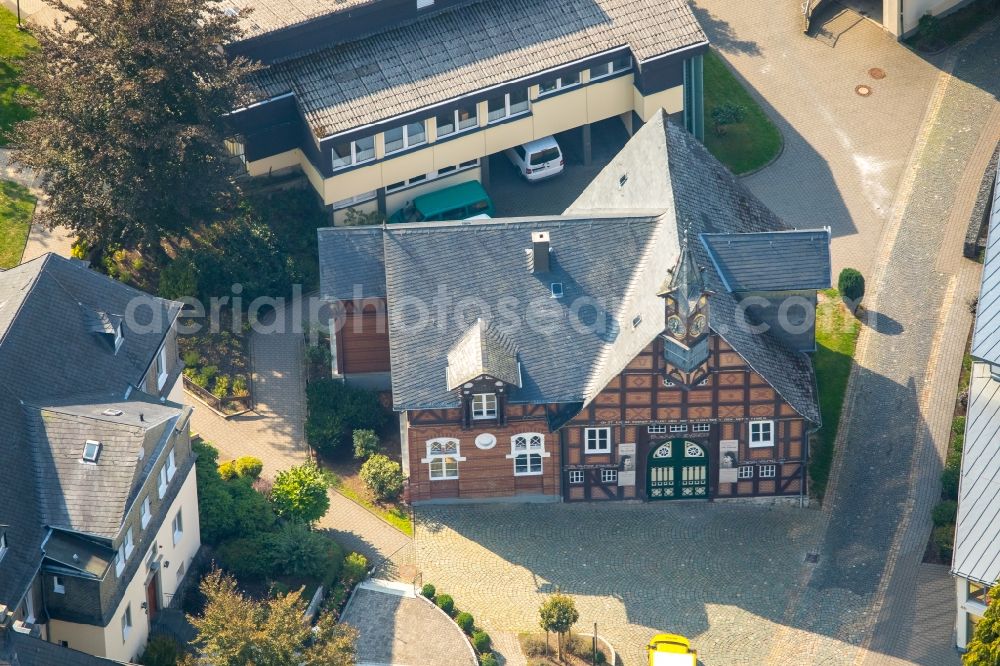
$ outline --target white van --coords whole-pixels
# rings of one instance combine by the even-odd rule
[[[529,181],[535,181],[554,176],[562,172],[564,168],[564,160],[560,147],[553,136],[549,136],[505,150],[505,154],[520,172],[523,177]]]

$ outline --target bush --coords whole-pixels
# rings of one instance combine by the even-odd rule
[[[593,645],[593,639],[580,636],[573,636],[564,643],[564,648],[566,652],[590,663],[594,656]],[[604,654],[599,649],[596,653],[596,664],[605,664],[607,659]]]
[[[162,634],[155,634],[150,639],[145,649],[137,661],[144,666],[175,666],[183,654],[182,646],[172,637]]]
[[[219,476],[222,480],[227,481],[237,478],[238,474],[235,465],[235,461],[228,461],[221,464],[217,467],[217,469]]]
[[[247,380],[245,376],[241,375],[234,376],[232,387],[232,395],[239,397],[246,397],[250,394]]]
[[[375,431],[368,429],[353,430],[353,435],[354,455],[355,459],[363,459],[380,452],[380,443]]]
[[[499,663],[495,655],[492,652],[479,655],[479,660],[480,666],[499,666]]]
[[[940,476],[940,481],[942,488],[941,497],[946,500],[957,500],[958,496],[960,473],[960,469],[952,466],[947,466],[942,472]]]
[[[242,456],[233,462],[236,473],[239,477],[254,480],[260,477],[263,467],[263,462],[258,458],[250,456]]]
[[[435,585],[427,583],[422,586],[421,591],[421,595],[427,598],[432,600],[435,598],[436,590]]]
[[[363,555],[356,552],[352,552],[347,555],[344,562],[342,572],[341,579],[353,583],[363,580],[367,574],[368,566],[367,558]]]
[[[954,525],[945,525],[943,526],[935,527],[932,534],[932,539],[938,550],[943,560],[950,560],[952,556],[954,544],[954,533],[955,529]]]
[[[459,612],[454,619],[456,624],[467,634],[472,634],[474,627],[474,618],[469,612]]]
[[[937,504],[934,508],[932,514],[933,524],[937,527],[948,525],[955,525],[957,514],[957,502],[953,500],[945,500]]]
[[[378,501],[388,501],[395,500],[402,492],[404,481],[400,465],[382,454],[374,454],[361,466],[360,477]]]
[[[272,575],[273,570],[270,555],[267,551],[268,544],[266,539],[267,535],[260,535],[229,540],[219,545],[216,551],[216,561],[221,568],[242,580],[261,580]]]
[[[735,103],[727,102],[712,108],[711,114],[717,134],[721,135],[725,134],[725,126],[742,122],[745,118],[747,111],[745,106]]]
[[[386,414],[375,392],[350,387],[339,381],[332,379],[322,379],[309,384],[307,388],[308,413],[306,427],[306,436],[309,443],[318,452],[329,455],[341,452],[352,429],[367,429],[377,431],[386,421]]]
[[[863,277],[860,272],[852,268],[844,268],[841,272],[838,279],[838,290],[842,298],[854,304],[860,302],[864,295],[865,291],[865,282]]]
[[[201,363],[201,356],[197,351],[189,350],[182,355],[182,359],[187,369],[192,369]]]
[[[386,221],[384,216],[376,211],[367,212],[362,212],[354,208],[351,208],[346,211],[342,224],[344,226],[364,226],[382,224]]]
[[[210,365],[202,368],[198,375],[201,381],[200,386],[207,387],[218,374],[218,366]]]
[[[437,606],[450,616],[453,614],[454,608],[454,602],[452,596],[445,594],[441,594],[436,596],[435,602]]]
[[[312,524],[324,516],[329,509],[330,503],[328,492],[329,485],[326,478],[314,463],[309,462],[278,473],[274,481],[271,496],[275,512],[280,516],[286,519],[306,524]]]
[[[328,589],[341,573],[344,561],[343,549],[335,541],[321,533],[309,531],[303,524],[287,523],[278,532],[264,536],[263,540],[266,545],[268,555],[257,554],[260,558],[269,560],[269,576],[288,576],[313,579],[321,582]]]
[[[221,375],[216,378],[215,385],[212,390],[212,394],[219,399],[225,398],[229,393],[230,378],[225,375]]]
[[[491,651],[491,639],[488,633],[481,630],[473,631],[471,638],[472,645],[477,653],[487,653]]]
[[[196,265],[188,254],[182,254],[161,269],[159,275],[159,295],[164,298],[175,300],[186,298],[192,298],[198,296],[198,273]]]
[[[202,542],[212,545],[233,537],[251,537],[259,533],[272,530],[275,523],[275,516],[267,499],[254,490],[249,480],[236,478],[229,481],[222,480],[218,467],[218,452],[209,444],[196,439],[191,445],[198,456],[196,464],[196,475],[199,500],[199,512]]]

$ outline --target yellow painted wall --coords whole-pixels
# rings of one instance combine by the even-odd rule
[[[534,101],[532,106],[533,132],[535,138],[556,134],[570,128],[581,126],[588,123],[587,104],[588,90],[584,86],[574,90],[541,97]]]
[[[254,176],[265,176],[271,173],[299,166],[305,161],[303,154],[298,148],[287,151],[261,159],[247,162],[246,164],[249,175]]]
[[[599,80],[586,86],[587,98],[587,117],[586,122],[591,123],[620,114],[633,109],[633,76],[629,74],[603,81]]]
[[[52,620],[49,624],[49,641],[56,643],[67,640],[69,647],[99,656],[122,661],[133,661],[144,650],[149,634],[149,619],[141,606],[146,600],[146,579],[148,568],[141,563],[106,628]],[[159,548],[161,607],[168,605],[183,577],[176,576],[179,568],[183,562],[186,576],[191,567],[191,562],[200,545],[200,529],[195,472],[192,468],[155,536]],[[172,521],[178,510],[183,510],[183,535],[177,544],[173,544]],[[122,640],[121,626],[122,616],[131,603],[132,626],[126,640]],[[136,550],[131,557],[146,558],[148,553]]]
[[[486,154],[492,154],[520,144],[534,140],[532,116],[528,115],[523,118],[492,126],[488,126],[487,129],[483,130]]]
[[[669,114],[676,113],[683,111],[683,85],[672,88],[656,93],[644,97],[636,91],[634,101],[634,109],[644,122],[649,120],[661,107]]]
[[[382,175],[382,167],[376,162],[371,164],[339,173],[335,172],[334,176],[325,180],[325,188],[324,201],[327,205],[366,192],[373,191],[383,186]]]
[[[470,134],[453,138],[438,144],[432,144],[430,152],[434,153],[433,158],[434,169],[460,164],[486,155],[485,140],[483,132],[475,131]]]
[[[433,152],[425,148],[410,152],[399,157],[387,159],[380,163],[382,171],[381,185],[395,183],[416,175],[429,173],[435,169],[435,162]]]

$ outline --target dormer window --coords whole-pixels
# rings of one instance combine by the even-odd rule
[[[123,327],[120,322],[115,328],[114,335],[114,349],[116,353],[121,346],[124,340]]]
[[[473,394],[472,405],[472,417],[474,420],[493,419],[497,417],[497,397],[495,393]]]
[[[89,463],[96,464],[101,450],[101,444],[99,441],[91,440],[87,440],[85,444],[82,456],[82,461]]]

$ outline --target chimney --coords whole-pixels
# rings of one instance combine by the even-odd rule
[[[550,250],[549,233],[545,231],[533,232],[531,236],[532,240],[532,249],[531,253],[532,261],[532,273],[545,273],[549,271],[550,267],[550,261],[549,254]]]

